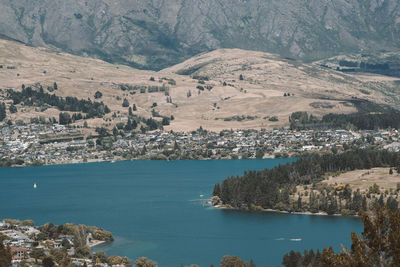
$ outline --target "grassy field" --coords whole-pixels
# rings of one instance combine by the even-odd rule
[[[360,189],[361,192],[367,192],[369,188],[375,184],[379,186],[380,190],[384,192],[384,191],[388,190],[388,191],[397,189],[397,184],[400,183],[400,177],[394,169],[392,176],[389,173],[390,168],[373,168],[369,170],[357,170],[344,173],[334,177],[330,177],[326,180],[325,180],[320,183],[335,184],[333,185],[345,184],[349,184],[353,190]]]

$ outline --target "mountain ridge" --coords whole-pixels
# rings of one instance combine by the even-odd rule
[[[43,0],[39,1],[15,0],[0,0],[0,34],[36,46],[48,46],[79,55],[87,55],[111,62],[126,64],[137,68],[154,69],[159,70],[183,61],[199,53],[222,48],[237,48],[275,53],[285,57],[306,60],[322,59],[344,53],[353,53],[365,51],[400,51],[400,3],[395,0],[368,0],[364,1],[350,0],[329,1],[325,0],[293,0],[285,1],[231,0],[189,1],[173,0],[165,1],[121,0],[113,1]]]

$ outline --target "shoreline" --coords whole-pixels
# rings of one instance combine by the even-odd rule
[[[89,248],[91,248],[91,249],[97,246],[102,245],[107,243],[107,241],[98,240],[94,240],[94,242],[88,244]]]
[[[273,213],[290,214],[297,215],[326,216],[345,217],[354,217],[358,218],[360,216],[358,215],[348,215],[336,214],[332,214],[330,215],[325,212],[320,211],[316,213],[313,213],[309,211],[298,212],[280,211],[282,210],[269,209],[249,210],[244,210],[221,204],[217,205],[210,205],[214,208],[224,210],[222,209],[230,210],[241,211],[260,212],[269,212]]]
[[[107,162],[109,163],[113,163],[127,161],[133,161],[131,162],[138,161],[212,161],[233,160],[259,160],[280,159],[295,159],[293,158],[271,158],[267,157],[265,158],[257,159],[257,158],[235,159],[229,158],[211,159],[213,158],[195,159],[178,159],[174,160],[162,159],[153,159],[147,158],[141,159],[137,158],[133,159],[124,159],[106,160],[98,159],[94,160],[90,160],[86,162],[81,161],[69,162],[60,162],[47,164],[33,165],[15,165],[0,167],[0,169],[15,168],[33,167],[50,166],[54,166],[71,165],[80,164],[101,163]]]

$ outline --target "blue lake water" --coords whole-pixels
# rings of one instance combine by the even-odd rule
[[[208,267],[211,263],[217,266],[223,255],[236,255],[245,260],[253,259],[258,266],[274,266],[281,264],[282,256],[291,250],[317,249],[332,245],[337,251],[341,244],[350,245],[350,231],[362,232],[362,224],[359,219],[328,216],[314,216],[271,213],[243,212],[228,210],[219,210],[203,206],[199,199],[210,197],[214,184],[231,175],[240,175],[247,170],[270,168],[280,163],[286,163],[290,159],[268,159],[264,160],[181,161],[139,161],[50,166],[0,169],[0,218],[33,219],[37,225],[49,222],[60,224],[71,222],[78,224],[95,225],[111,231],[116,238],[112,244],[101,248],[109,255],[126,255],[132,260],[144,256],[156,261],[162,266],[171,267],[194,264]],[[300,237],[302,241],[290,241]],[[37,183],[37,189],[33,188],[33,183]]]

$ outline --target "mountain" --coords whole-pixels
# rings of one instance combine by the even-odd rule
[[[193,57],[181,63],[159,71],[138,70],[128,66],[112,64],[100,60],[62,53],[46,48],[36,48],[13,41],[0,39],[0,97],[0,102],[5,102],[10,105],[6,89],[20,90],[22,85],[31,86],[37,91],[42,86],[45,92],[64,97],[70,96],[95,101],[103,101],[112,111],[102,118],[91,118],[86,121],[92,129],[103,125],[110,127],[127,120],[128,108],[122,106],[124,98],[128,100],[130,107],[134,104],[137,108],[134,114],[142,117],[160,119],[157,114],[175,118],[165,130],[186,131],[195,130],[201,126],[206,129],[217,131],[224,129],[255,129],[289,126],[288,116],[293,112],[306,111],[318,117],[330,113],[350,113],[358,111],[360,103],[371,105],[377,104],[399,108],[399,78],[372,74],[352,74],[329,69],[316,64],[287,59],[270,53],[237,49],[220,49]],[[22,120],[29,122],[31,118],[36,118],[41,116],[45,118],[58,117],[60,111],[53,107],[46,108],[17,104],[18,113],[7,112],[7,118],[13,121]],[[97,91],[102,92],[102,97],[96,100],[94,96]],[[79,120],[74,124],[81,127],[85,121]],[[54,90],[54,81],[59,89]]]
[[[87,55],[111,62],[127,64],[135,67],[158,70],[183,61],[199,53],[221,48],[236,48],[269,52],[296,59],[313,60],[325,58],[345,53],[374,53],[378,51],[400,51],[400,2],[396,0],[290,0],[283,1],[273,0],[150,0],[98,0],[94,1],[68,0],[0,0],[0,34],[36,46],[48,46],[79,55]]]

